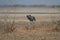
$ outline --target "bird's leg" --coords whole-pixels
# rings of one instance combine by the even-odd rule
[[[34,26],[34,22],[32,22],[34,21],[30,22],[30,29],[34,29],[35,27]]]

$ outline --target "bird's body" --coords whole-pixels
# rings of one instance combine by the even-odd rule
[[[35,17],[30,15],[27,15],[28,20],[34,22],[32,21],[36,21]]]

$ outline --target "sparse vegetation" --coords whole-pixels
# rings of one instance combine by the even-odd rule
[[[35,21],[35,22],[27,22],[27,21],[16,21],[17,19],[15,19],[16,18],[16,16],[13,16],[15,18],[7,15],[2,16],[5,18],[0,18],[0,40],[58,40],[58,38],[57,38],[59,35],[58,32],[60,29],[58,30],[59,26],[60,26],[60,20],[56,20],[56,21],[53,20],[53,21],[50,22],[47,22],[47,21],[41,21],[41,22]],[[6,34],[1,34],[1,32]],[[58,36],[56,36],[57,34]],[[12,18],[10,19],[10,18]],[[1,16],[0,16],[1,17]],[[18,17],[17,17],[18,18]],[[3,19],[3,20],[2,20]],[[8,19],[9,19],[9,20]],[[55,30],[56,30],[56,31]],[[55,31],[55,32],[54,31]]]
[[[52,30],[53,31],[53,30],[56,30],[57,31],[57,30],[60,30],[59,27],[60,26],[60,20],[56,20],[56,21],[53,20],[53,21],[50,22],[46,22],[46,21],[45,22],[37,22],[36,20],[35,22],[24,22],[24,21],[18,21],[18,22],[16,22],[17,19],[15,18],[15,16],[12,17],[13,19],[12,20],[10,16],[6,15],[3,16],[4,18],[2,18],[2,20],[0,20],[0,29],[2,33],[4,31],[9,33],[9,32],[13,32],[15,29],[19,27],[22,28],[23,30],[27,30],[28,31],[28,30],[42,30],[45,31],[45,30],[48,31],[48,30],[51,31]],[[2,30],[4,30],[2,31]],[[2,20],[3,20],[3,21]]]
[[[0,8],[1,9],[0,11],[1,11],[2,14],[0,14],[0,40],[60,40],[60,14],[59,13],[60,12],[60,9],[59,8],[55,8],[54,6],[51,8],[51,7],[42,7],[42,6],[45,6],[43,5],[41,6],[41,8],[40,7],[32,7],[32,8],[31,7],[2,7]],[[32,15],[36,17],[36,21],[32,23],[30,21],[27,20],[27,18],[25,17],[26,14],[30,14],[31,13],[31,15]],[[48,14],[48,13],[58,13],[58,14]],[[44,14],[44,13],[47,13],[47,14]],[[25,15],[24,13],[26,13]],[[34,15],[33,13],[35,13]],[[41,14],[38,14],[41,13]],[[29,11],[27,12],[27,11]],[[36,14],[36,13],[38,13]],[[35,11],[36,11],[36,12]],[[6,14],[5,13],[6,13]],[[15,13],[15,14],[14,13]],[[17,14],[16,13],[17,13]],[[43,14],[42,13],[43,13]],[[15,14],[16,14],[16,15]]]
[[[9,19],[9,16],[8,15],[4,15],[5,18],[2,20],[4,21],[0,20],[0,31],[5,33],[5,32],[9,33],[7,32],[13,32],[14,31],[16,27],[15,26],[15,17],[12,21],[7,19]]]

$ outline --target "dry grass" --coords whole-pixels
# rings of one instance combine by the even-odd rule
[[[38,20],[35,22],[34,23],[31,23],[27,21],[23,21],[23,20],[27,20],[25,16],[22,15],[20,17],[19,15],[9,15],[9,14],[6,15],[6,14],[5,15],[3,14],[2,16],[0,15],[0,27],[1,27],[1,29],[3,28],[4,29],[4,28],[11,29],[10,31],[12,31],[12,29],[15,29],[14,26],[17,27],[17,28],[20,27],[20,29],[23,29],[23,30],[56,30],[59,29],[60,23],[59,22],[60,22],[60,18],[59,17],[60,17],[59,15],[55,15],[55,16],[53,15],[52,17],[51,15],[48,16],[46,15],[43,16],[43,15],[42,16],[39,16],[39,15],[37,16],[35,15],[36,19]],[[43,19],[42,17],[44,17]],[[42,22],[41,20],[43,20]],[[9,16],[8,15],[9,15]],[[50,16],[51,16],[51,17]],[[59,18],[59,19],[58,18]],[[57,19],[58,19],[58,20]],[[20,21],[19,20],[20,20]],[[21,20],[22,20],[22,21]],[[40,20],[40,21],[39,21]],[[58,28],[57,28],[58,27]],[[4,31],[5,31],[5,30]]]
[[[9,21],[11,22],[3,21],[5,22],[1,21],[0,24],[0,31],[3,32],[4,32],[4,31],[8,33],[9,32],[13,32],[14,30],[21,31],[21,30],[24,31],[22,30],[27,31],[33,31],[37,30],[44,31],[59,31],[60,29],[60,19],[59,21],[53,22],[35,22],[33,23],[21,21],[18,22],[12,21],[13,22]]]
[[[53,20],[48,22],[48,21],[42,21],[40,22],[40,21],[37,21],[33,23],[27,21],[16,21],[15,16],[12,17],[12,20],[10,20],[11,15],[10,17],[6,15],[4,15],[3,18],[0,18],[0,19],[2,19],[2,20],[0,20],[0,40],[60,40],[59,36],[60,37],[60,20],[54,20],[52,19]],[[38,19],[38,16],[37,19]],[[20,17],[19,17],[20,18]],[[47,18],[48,19],[48,18]],[[9,19],[9,20],[8,19]],[[3,20],[3,21],[2,21]]]

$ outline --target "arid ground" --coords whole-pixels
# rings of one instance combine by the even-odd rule
[[[60,40],[60,8],[51,8],[47,7],[49,8],[45,7],[0,7],[0,40]],[[29,14],[34,16],[36,19],[36,21],[32,22],[31,22],[27,19],[26,15],[30,15]]]

